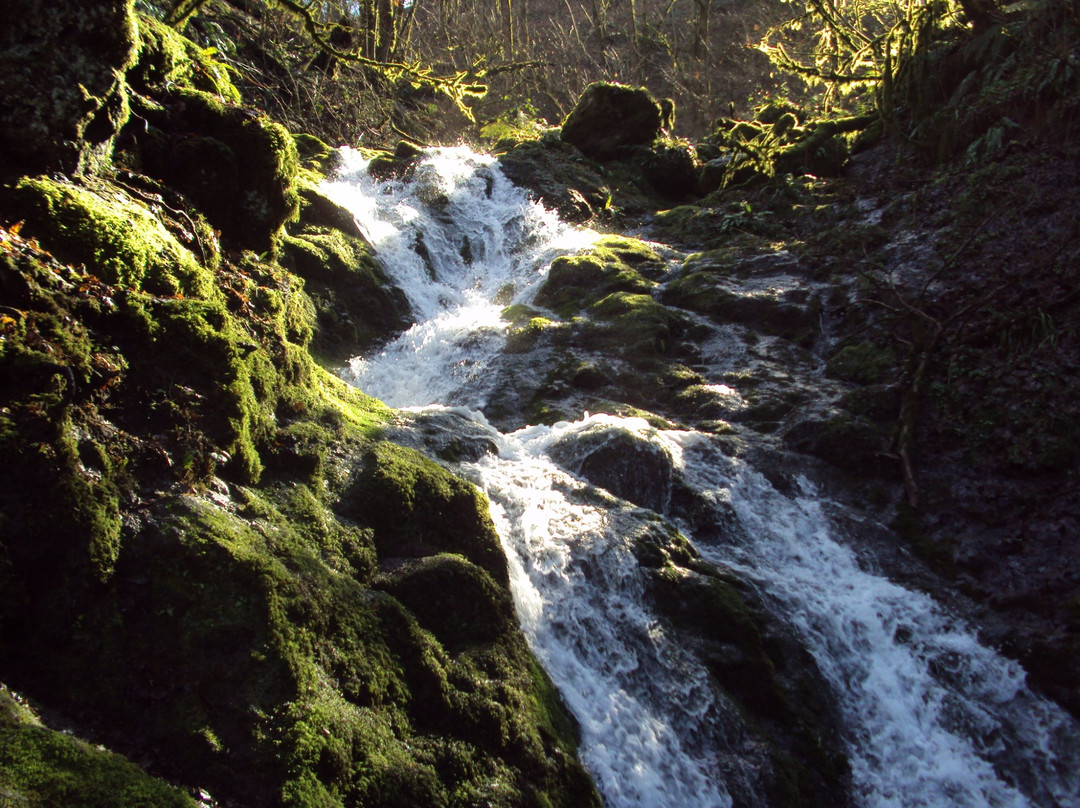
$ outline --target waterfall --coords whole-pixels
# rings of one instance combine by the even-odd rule
[[[755,587],[771,614],[801,640],[831,688],[843,722],[856,804],[867,808],[973,806],[1080,806],[1080,727],[1070,716],[1026,687],[1020,667],[980,644],[972,630],[925,594],[903,588],[869,568],[827,516],[823,501],[806,479],[792,492],[780,492],[749,464],[722,452],[709,434],[654,428],[641,419],[586,414],[579,420],[500,434],[482,415],[504,377],[499,369],[523,358],[502,353],[507,327],[499,315],[505,305],[530,302],[555,256],[590,245],[597,235],[564,225],[507,181],[491,158],[459,148],[433,150],[402,179],[376,183],[359,154],[345,151],[343,170],[324,192],[351,210],[389,273],[407,293],[418,323],[380,350],[350,362],[346,378],[395,407],[446,409],[472,420],[498,451],[454,468],[485,490],[509,562],[514,600],[524,632],[581,726],[581,754],[609,808],[709,808],[765,802],[752,775],[762,753],[749,738],[738,709],[712,683],[704,666],[650,609],[632,543],[662,517],[592,487],[553,460],[552,447],[597,430],[625,429],[669,456],[674,474],[720,514],[733,512],[739,526],[739,542],[694,535],[693,525],[679,524],[704,558],[734,571]]]

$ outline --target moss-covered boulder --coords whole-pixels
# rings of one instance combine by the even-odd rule
[[[897,364],[895,353],[890,347],[882,348],[867,340],[842,347],[829,358],[825,370],[831,377],[863,385],[872,385],[886,382],[894,375]]]
[[[705,314],[718,323],[737,323],[748,326],[767,334],[781,336],[796,342],[807,343],[816,335],[819,304],[804,285],[791,282],[761,283],[742,281],[728,277],[712,268],[689,272],[666,286],[661,295],[661,300],[666,304]]]
[[[619,236],[605,236],[587,251],[578,255],[560,257],[552,263],[547,279],[538,291],[535,302],[566,316],[570,315],[616,291],[638,294],[648,293],[657,285],[654,279],[663,273],[664,265],[659,255],[643,241]]]
[[[581,328],[583,342],[612,351],[634,363],[647,364],[659,357],[677,354],[678,342],[690,331],[690,325],[685,315],[658,302],[649,295],[624,292],[614,292],[590,306],[587,311],[594,320]]]
[[[402,290],[392,285],[375,260],[371,245],[358,233],[349,235],[336,228],[306,225],[294,235],[284,236],[281,243],[281,263],[305,280],[305,288],[315,308],[316,318],[313,346],[318,353],[333,361],[340,362],[408,327],[412,322],[409,304]],[[330,220],[332,209],[328,206],[308,205],[324,220]]]
[[[343,513],[372,526],[380,558],[422,557],[443,552],[462,553],[484,568],[497,581],[505,585],[508,579],[506,561],[493,526],[486,516],[483,498],[474,487],[454,476],[413,450],[387,443],[379,443],[369,450],[340,506]]]
[[[0,96],[5,100],[0,108],[0,174],[35,173],[58,170],[73,173],[91,170],[108,159],[115,134],[128,118],[128,93],[122,76],[134,60],[139,34],[132,0],[73,0],[61,3],[44,0],[29,0],[19,3],[5,3],[0,9]]]
[[[66,261],[83,265],[94,275],[107,283],[128,289],[143,290],[157,295],[208,298],[216,294],[212,273],[200,264],[192,250],[199,250],[203,259],[210,258],[216,247],[213,234],[203,221],[200,228],[189,216],[182,226],[159,212],[156,216],[132,190],[114,183],[86,178],[80,183],[42,176],[23,178],[3,197],[9,214],[24,222],[26,235],[36,237],[58,256]],[[191,245],[181,244],[177,236],[181,231]]]
[[[187,793],[149,775],[135,764],[117,754],[45,724],[24,700],[0,684],[0,799],[4,804],[24,808],[46,808],[59,805],[77,805],[89,808],[197,808],[201,803]]]
[[[504,174],[513,182],[531,190],[545,207],[556,211],[564,221],[578,223],[587,221],[608,211],[612,198],[612,189],[608,180],[570,144],[553,137],[510,144],[498,156],[500,166]]]
[[[618,84],[600,82],[587,87],[562,125],[561,138],[581,150],[587,156],[600,160],[615,158],[628,146],[648,145],[659,136],[663,120],[661,106],[645,88],[636,88]]]
[[[598,806],[600,800],[575,756],[574,728],[514,621],[504,558],[480,492],[413,451],[372,440],[391,412],[316,366],[305,351],[314,311],[300,281],[273,264],[225,256],[214,274],[218,291],[204,298],[159,295],[106,282],[4,227],[0,239],[0,525],[0,677],[157,774],[225,801],[265,805]],[[10,728],[0,717],[0,788],[30,804],[97,804],[96,781],[115,785],[111,804],[187,805],[188,798],[122,763],[36,729]],[[72,771],[86,781],[70,787]]]
[[[688,143],[670,139],[657,142],[652,148],[640,150],[632,159],[640,166],[646,181],[659,196],[669,201],[681,201],[694,195],[698,189],[700,167],[694,147]]]
[[[819,414],[815,414],[799,420],[784,431],[783,438],[787,444],[798,451],[818,457],[852,474],[894,477],[898,467],[893,455],[889,454],[889,425],[876,424],[866,418],[840,410]]]
[[[144,172],[160,178],[184,194],[219,231],[226,246],[263,253],[274,250],[283,224],[295,218],[299,210],[297,179],[299,164],[295,140],[283,127],[256,112],[222,101],[218,96],[198,90],[175,88],[161,96],[161,104],[142,110],[149,127],[125,132]]]
[[[209,58],[207,49],[201,47],[169,26],[150,16],[143,14],[138,17],[139,45],[137,62],[127,71],[126,79],[133,89],[142,94],[154,94],[162,92],[170,85],[207,92],[233,103],[239,103],[241,99],[239,92],[232,83],[226,66]]]

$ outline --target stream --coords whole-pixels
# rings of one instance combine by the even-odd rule
[[[498,431],[486,418],[492,400],[512,399],[521,380],[536,372],[529,355],[504,351],[509,324],[499,317],[507,305],[532,303],[554,257],[589,247],[598,234],[565,225],[504,178],[495,159],[460,147],[429,151],[401,180],[372,180],[359,153],[344,151],[344,167],[323,192],[352,211],[387,272],[409,298],[417,325],[372,354],[355,358],[343,374],[349,381],[413,418],[465,424],[476,445],[485,447],[452,466],[485,492],[509,562],[514,601],[524,633],[581,727],[580,753],[608,808],[698,808],[769,804],[756,775],[764,758],[737,704],[714,683],[705,665],[649,606],[646,581],[633,550],[634,539],[663,521],[679,528],[702,558],[732,572],[756,592],[772,617],[798,638],[820,672],[836,705],[851,772],[851,801],[866,808],[1080,806],[1080,725],[1064,711],[1027,688],[1022,668],[978,642],[974,629],[929,595],[889,580],[850,526],[865,517],[850,516],[842,529],[832,515],[840,509],[805,475],[778,490],[767,473],[710,433],[657,427],[642,418],[583,412],[577,420]],[[643,507],[618,498],[573,472],[589,448],[617,439],[630,439],[661,459],[671,478],[695,494],[699,515],[688,521],[665,493]]]

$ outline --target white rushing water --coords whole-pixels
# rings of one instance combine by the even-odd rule
[[[731,805],[734,792],[743,803],[760,804],[751,781],[755,750],[733,709],[710,685],[703,666],[675,643],[645,605],[643,577],[631,551],[631,540],[658,517],[595,491],[557,466],[548,453],[552,444],[594,429],[624,429],[663,447],[686,482],[720,510],[734,509],[743,539],[738,542],[698,541],[698,552],[753,582],[776,617],[800,636],[829,683],[846,727],[856,804],[870,808],[1080,807],[1080,729],[1072,718],[1026,688],[1021,668],[979,644],[971,631],[924,594],[907,590],[865,568],[831,525],[809,482],[798,495],[781,494],[745,462],[721,454],[702,433],[656,431],[642,420],[602,415],[500,435],[482,419],[495,374],[488,372],[506,336],[499,312],[508,303],[530,301],[554,256],[589,244],[596,235],[566,227],[506,181],[491,159],[462,149],[444,149],[427,156],[408,181],[374,182],[357,154],[347,153],[345,171],[325,192],[353,211],[385,267],[409,297],[419,323],[375,355],[355,359],[347,376],[366,391],[397,407],[457,406],[488,430],[498,453],[461,469],[486,491],[509,560],[515,604],[527,637],[582,727],[581,753],[609,808],[714,808]]]

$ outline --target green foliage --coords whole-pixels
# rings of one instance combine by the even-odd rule
[[[970,164],[997,157],[1009,142],[1051,124],[1065,127],[1075,117],[1080,79],[1076,46],[1078,26],[1074,11],[1066,0],[1044,0],[1003,11],[992,2],[941,0],[922,4],[911,0],[847,0],[839,4],[810,0],[806,15],[771,29],[759,46],[779,68],[796,74],[822,90],[820,102],[825,111],[835,107],[859,111],[876,107],[888,130],[900,135],[931,161],[942,161],[963,154]],[[800,44],[810,42],[810,57],[793,57]]]
[[[485,122],[480,128],[480,137],[485,142],[497,149],[504,148],[509,144],[539,139],[549,128],[546,121],[540,118],[537,111],[529,101],[519,107],[505,110],[495,119]]]

